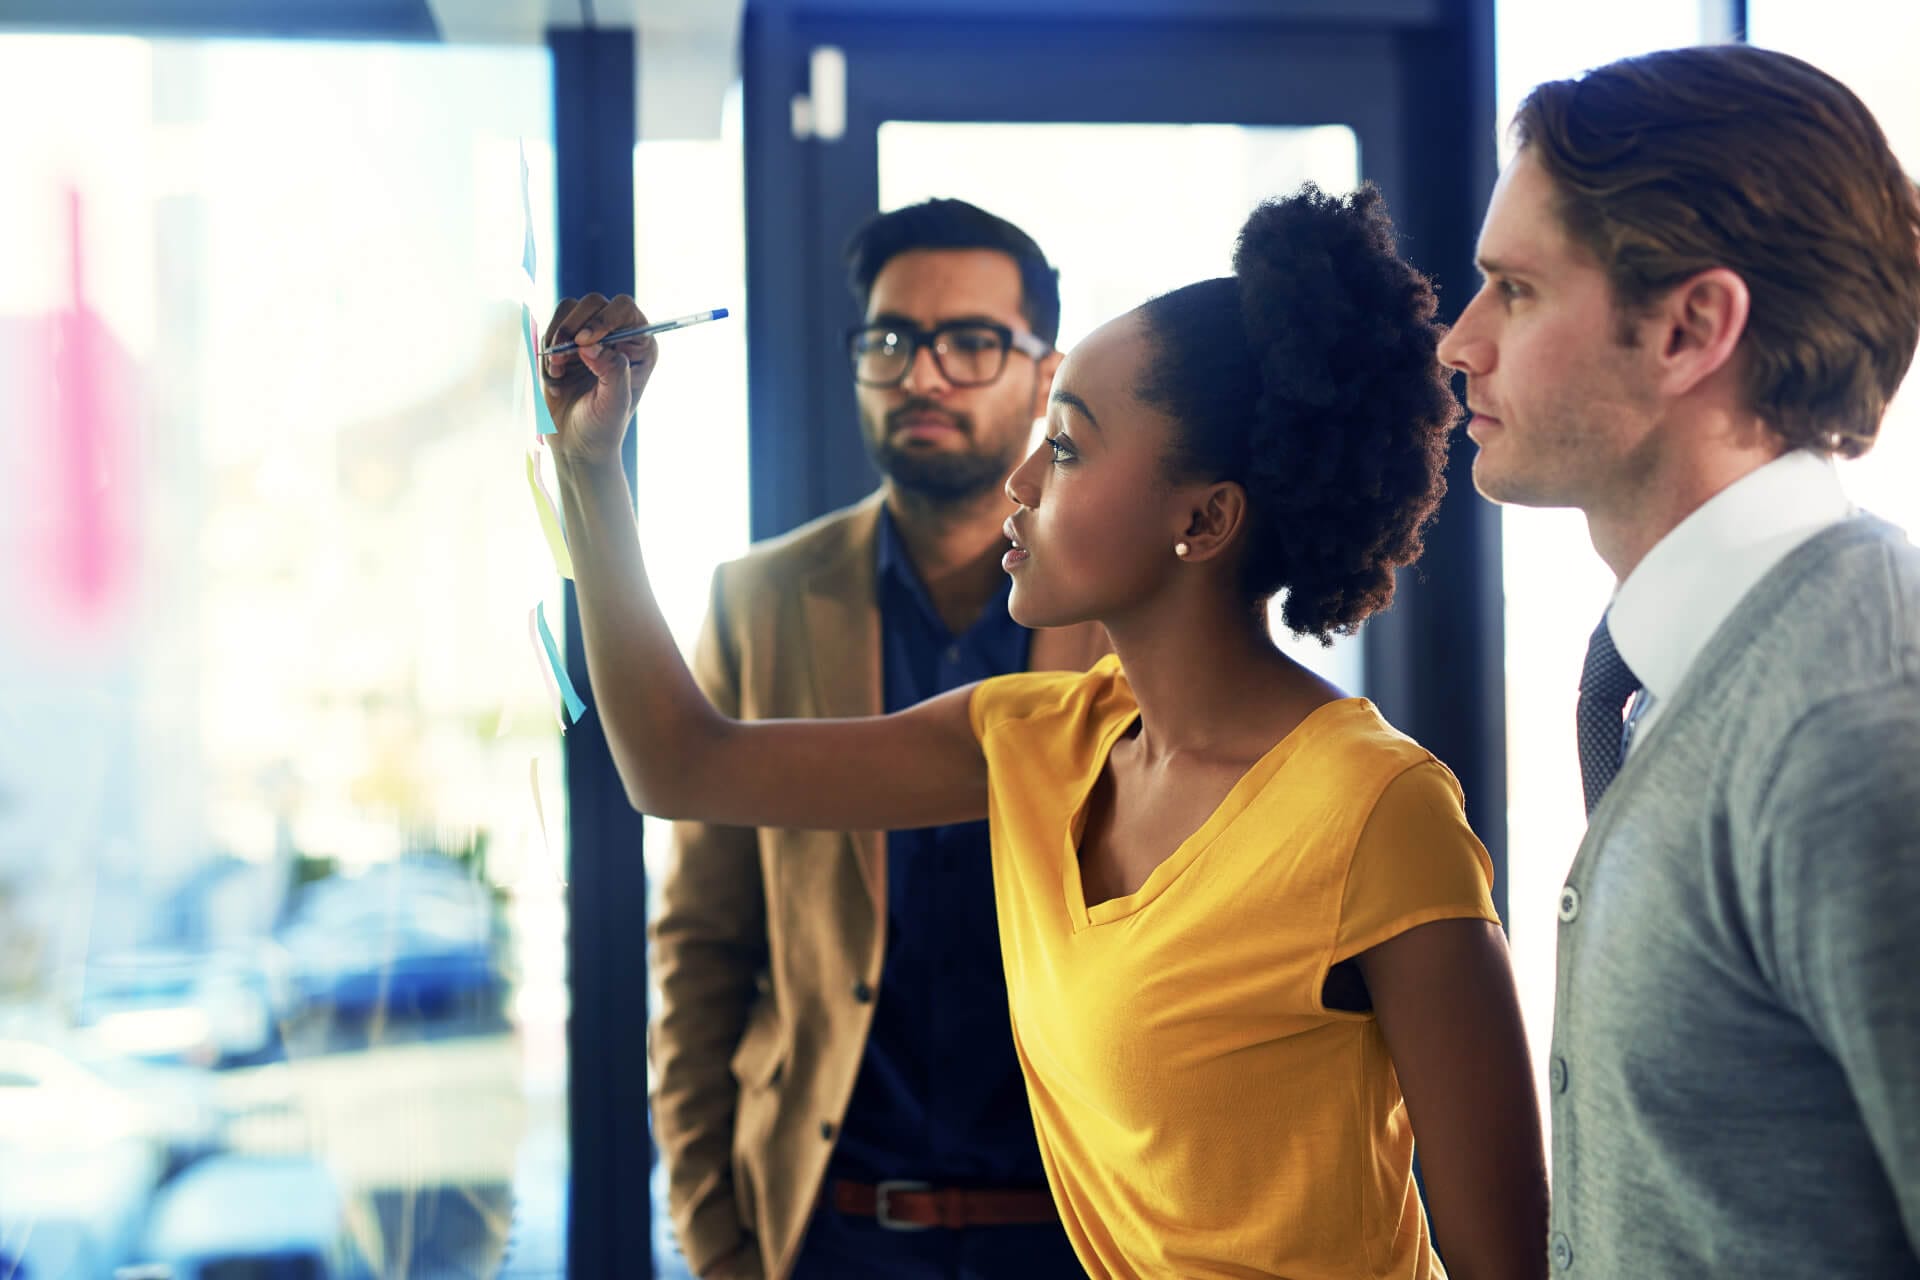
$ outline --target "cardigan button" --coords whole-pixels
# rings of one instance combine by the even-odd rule
[[[868,1003],[873,999],[874,991],[865,980],[855,982],[852,988],[852,996],[859,1003]]]

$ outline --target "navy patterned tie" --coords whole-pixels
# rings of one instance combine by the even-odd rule
[[[1578,746],[1587,814],[1591,815],[1623,763],[1624,713],[1629,698],[1641,688],[1641,683],[1617,652],[1604,615],[1590,640],[1582,674],[1577,711]]]

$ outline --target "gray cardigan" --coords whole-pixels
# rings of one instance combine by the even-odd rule
[[[1745,596],[1714,636],[1597,808],[1560,898],[1557,1003],[1551,1062],[1554,1192],[1550,1251],[1554,1275],[1613,1278],[1690,1277],[1920,1278],[1920,553],[1893,526],[1859,515],[1798,547]]]

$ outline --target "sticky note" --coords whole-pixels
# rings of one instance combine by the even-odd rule
[[[557,512],[540,476],[537,455],[530,449],[527,455],[527,477],[542,529],[561,577],[570,579],[574,577],[573,565]]]
[[[538,822],[538,832],[541,849],[552,866],[555,879],[564,884],[565,878],[557,857],[554,854],[548,837],[544,814],[544,806],[538,773],[538,757],[530,757],[530,776],[535,814]]]
[[[539,636],[552,671],[558,683],[560,694],[564,698],[570,719],[577,724],[586,707],[572,684],[544,616],[544,602],[535,605],[535,618]]]
[[[529,169],[526,159],[524,138],[520,142],[519,162],[521,191],[523,208],[523,267],[529,284],[534,283],[536,272],[536,255],[531,214],[529,182]]]
[[[526,341],[526,351],[531,379],[531,387],[534,404],[537,433],[542,436],[557,434],[557,429],[545,400],[538,361],[534,322],[530,308],[523,304],[523,331]]]
[[[564,732],[566,724],[561,697],[552,666],[540,637],[541,624],[537,609],[529,611],[527,622],[530,643],[548,695],[549,704],[558,725]]]

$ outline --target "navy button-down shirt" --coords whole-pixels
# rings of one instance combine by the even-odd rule
[[[831,1175],[861,1181],[903,1177],[950,1185],[1043,1185],[1044,1173],[1012,1039],[995,910],[986,821],[887,833],[887,947],[869,1041],[830,1168]],[[964,634],[953,636],[930,601],[890,515],[884,509],[879,523],[877,583],[882,639],[884,702],[889,713],[988,676],[1025,670],[1031,634],[1007,614],[1008,583]]]

